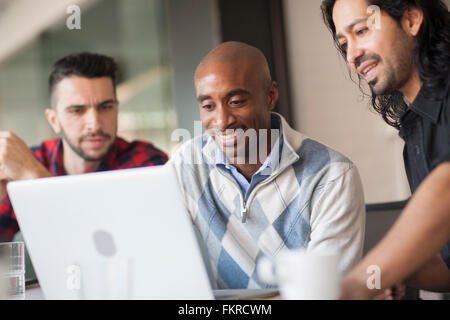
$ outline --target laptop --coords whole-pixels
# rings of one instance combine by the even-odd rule
[[[169,165],[156,167],[142,168],[10,182],[7,187],[28,251],[45,298],[50,299],[186,299],[194,300],[264,297],[274,295],[276,290],[237,290],[213,291],[211,284],[211,271],[207,268],[205,247],[184,206],[173,168]]]

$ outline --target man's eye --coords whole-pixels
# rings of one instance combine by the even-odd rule
[[[340,46],[340,47],[343,52],[346,53],[347,51],[347,46],[348,48],[347,43],[342,43],[338,45]]]
[[[207,110],[207,111],[212,110],[213,106],[212,108],[212,105],[208,105],[210,104],[206,105],[202,105],[201,108]]]
[[[244,103],[246,101],[244,100],[233,100],[229,103],[234,106],[238,106]]]
[[[81,108],[70,108],[69,111],[69,113],[76,114],[77,114],[81,113],[83,109]]]
[[[368,31],[368,29],[369,28],[365,27],[361,29],[360,29],[355,33],[358,35],[362,35]]]
[[[101,110],[109,110],[113,108],[113,105],[109,104],[107,105],[102,105],[98,108]]]

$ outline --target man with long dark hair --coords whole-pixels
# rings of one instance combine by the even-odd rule
[[[404,281],[411,286],[434,291],[446,291],[450,290],[450,125],[450,14],[446,5],[440,0],[324,0],[321,7],[324,20],[333,35],[336,46],[358,78],[358,82],[365,81],[370,87],[373,107],[388,124],[398,129],[405,142],[404,157],[406,171],[413,196],[397,222],[386,236],[343,281],[341,298],[373,298],[380,290],[370,290],[367,285],[369,266],[378,266],[380,271],[382,290]]]

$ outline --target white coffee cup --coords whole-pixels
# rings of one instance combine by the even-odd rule
[[[278,285],[282,298],[288,300],[332,300],[337,299],[339,291],[340,272],[338,267],[339,263],[339,254],[335,254],[321,255],[312,253],[302,249],[303,250],[285,250],[281,252],[271,261],[268,257],[263,257],[258,263],[258,275],[262,280],[271,285]]]

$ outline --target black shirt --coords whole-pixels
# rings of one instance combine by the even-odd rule
[[[417,97],[407,110],[400,120],[401,128],[399,133],[401,137],[405,142],[405,146],[403,154],[406,171],[412,193],[416,190],[419,185],[435,167],[444,162],[450,161],[450,75],[445,85],[441,88],[432,92],[424,87],[420,91]],[[440,252],[450,270],[450,243]]]

